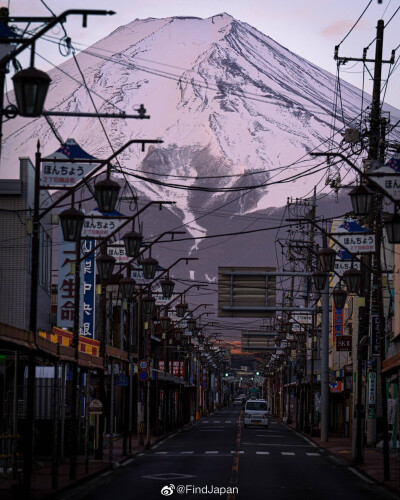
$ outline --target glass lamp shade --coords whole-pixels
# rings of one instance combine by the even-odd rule
[[[142,260],[141,265],[142,263],[143,274],[145,279],[152,279],[155,277],[156,271],[158,265],[158,261],[152,257],[148,257],[148,258]]]
[[[372,204],[374,196],[374,192],[363,184],[354,188],[349,194],[351,201],[353,209],[354,214],[360,216],[369,214]]]
[[[396,213],[389,216],[385,217],[384,222],[389,243],[394,244],[400,244],[400,215]]]
[[[120,189],[120,185],[116,182],[109,179],[105,179],[100,181],[95,184],[95,195],[98,205],[99,211],[107,213],[114,211],[117,202],[118,196]]]
[[[119,282],[119,288],[122,298],[127,300],[131,299],[136,290],[135,288],[136,282],[133,278],[127,277],[126,278],[122,278]]]
[[[167,331],[170,326],[171,322],[171,318],[167,316],[163,316],[161,317],[160,318],[160,323],[162,330]]]
[[[330,248],[321,248],[318,252],[318,256],[321,264],[322,270],[326,272],[331,272],[334,270],[336,257],[336,252],[334,249]]]
[[[17,72],[13,77],[15,96],[19,113],[21,116],[30,117],[36,117],[42,115],[44,104],[49,86],[51,81],[50,77],[44,72],[32,67]]]
[[[60,213],[59,217],[63,233],[64,241],[78,241],[81,235],[83,225],[85,216],[81,211],[74,208],[69,208]]]
[[[314,285],[317,290],[322,291],[325,287],[328,278],[328,274],[325,272],[321,271],[317,271],[313,273],[313,277]]]
[[[131,231],[127,233],[126,233],[123,237],[126,253],[129,257],[136,257],[139,253],[141,244],[143,239],[143,235],[142,234],[135,231]]]
[[[345,271],[343,275],[343,279],[345,283],[347,288],[347,292],[351,294],[357,294],[359,291],[361,279],[361,272],[355,269],[350,269],[346,271]]]
[[[344,308],[347,298],[347,293],[344,289],[340,288],[335,288],[332,293],[333,298],[335,306],[335,308],[340,309]]]
[[[187,328],[193,333],[195,331],[196,327],[196,319],[192,318],[189,318],[187,321]]]
[[[148,315],[152,315],[154,312],[156,304],[155,298],[151,295],[147,295],[142,298],[142,303],[144,314]]]
[[[106,281],[110,280],[112,276],[114,267],[116,260],[115,258],[111,256],[106,254],[103,254],[96,258],[97,268],[98,272],[101,280]]]
[[[188,305],[185,303],[179,303],[181,304],[177,304],[175,308],[176,316],[181,318],[185,315],[188,308]]]
[[[168,278],[165,279],[160,281],[163,297],[167,299],[171,298],[174,290],[175,282],[172,280]]]

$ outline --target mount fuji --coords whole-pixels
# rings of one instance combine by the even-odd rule
[[[325,150],[340,143],[343,137],[338,132],[344,127],[357,127],[362,99],[361,90],[341,81],[341,109],[337,116],[334,107],[337,78],[295,54],[249,25],[223,13],[207,19],[184,17],[137,19],[119,28],[76,56],[98,111],[114,113],[120,110],[133,115],[142,103],[151,117],[147,120],[121,119],[102,119],[109,139],[108,143],[98,118],[58,117],[51,119],[61,139],[73,138],[88,152],[97,158],[106,158],[115,150],[132,138],[163,139],[163,144],[148,148],[144,154],[137,147],[125,151],[119,158],[119,165],[141,198],[175,200],[177,204],[173,212],[194,236],[208,234],[207,219],[194,220],[200,211],[211,211],[221,206],[229,206],[230,216],[256,214],[269,208],[283,206],[289,196],[304,197],[327,171],[311,167],[317,164],[308,154],[313,149]],[[33,156],[39,138],[44,156],[56,150],[59,144],[44,117],[35,119],[17,118],[6,123],[4,130],[2,167],[0,175],[11,177],[17,170],[17,156]],[[95,111],[73,58],[49,72],[52,82],[46,102],[46,110],[72,112]],[[395,119],[400,117],[400,111],[385,104],[384,109]],[[364,105],[370,97],[364,95]]]

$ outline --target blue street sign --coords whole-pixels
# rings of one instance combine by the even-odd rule
[[[128,379],[122,372],[117,378],[115,384],[117,386],[121,386],[125,387],[128,386]]]
[[[138,375],[140,380],[143,381],[147,381],[148,379],[148,372],[146,371],[140,371]]]

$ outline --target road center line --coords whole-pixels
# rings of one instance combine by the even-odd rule
[[[231,474],[230,487],[233,488],[238,485],[238,476],[239,460],[240,454],[239,450],[241,445],[241,427],[242,429],[241,423],[243,412],[241,411],[239,415],[238,422],[238,428],[236,442],[236,447],[237,451],[233,455],[233,459],[232,470]],[[227,500],[236,500],[236,494],[229,493],[227,496]]]

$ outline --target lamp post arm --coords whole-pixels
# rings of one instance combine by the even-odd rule
[[[185,232],[183,231],[167,231],[162,233],[157,237],[157,238],[149,243],[137,256],[133,257],[126,263],[122,266],[120,268],[120,272],[124,271],[124,270],[143,254],[144,252],[150,248],[161,239],[164,235],[168,234],[172,235],[179,234],[185,234]],[[159,276],[147,285],[146,284],[147,288],[155,281],[161,276]],[[164,204],[174,204],[177,202],[161,202]],[[168,270],[166,268],[165,272]],[[154,202],[157,203],[161,203],[159,202]]]
[[[389,199],[394,205],[398,206],[400,203],[400,201],[395,199],[383,188],[367,174],[365,172],[352,162],[342,153],[314,152],[316,153],[310,153],[311,156],[327,156],[325,157],[337,156],[339,157],[355,170],[359,175],[373,185],[378,191]]]
[[[39,220],[56,207],[60,202],[64,200],[74,192],[84,185],[90,179],[100,170],[109,163],[120,154],[128,147],[133,144],[137,143],[142,144],[142,149],[145,144],[156,144],[163,143],[163,140],[141,139],[132,139],[126,143],[108,158],[100,162],[99,165],[92,170],[75,185],[68,191],[59,198],[52,204],[44,209],[38,216]],[[36,162],[36,168],[37,172],[34,174],[40,176],[40,167],[38,167],[38,162]],[[40,146],[38,141],[38,150]]]
[[[0,59],[0,66],[5,66],[13,59],[27,48],[35,43],[35,41],[41,37],[59,23],[65,21],[65,18],[71,15],[83,15],[83,27],[86,27],[87,16],[90,15],[113,15],[116,13],[114,11],[82,9],[81,10],[75,9],[70,9],[55,17],[49,19],[48,24],[45,26],[30,38],[22,41],[21,42],[18,48],[6,55]],[[14,21],[16,20],[14,17]]]
[[[161,201],[152,201],[147,204],[141,209],[132,216],[128,218],[119,226],[112,232],[106,237],[101,239],[100,243],[97,244],[90,253],[80,258],[76,263],[79,264],[86,258],[97,250],[105,243],[108,241],[130,222],[133,220],[150,206],[154,204],[173,204],[177,202]],[[124,265],[126,267],[130,266],[131,261]]]
[[[192,257],[194,258],[186,257],[182,257],[176,260],[176,261],[167,268],[160,272],[158,276],[151,281],[147,286],[149,287],[153,285],[156,282],[178,263],[184,260],[188,262],[189,261],[199,260],[198,258]],[[182,233],[184,232],[179,232]]]

